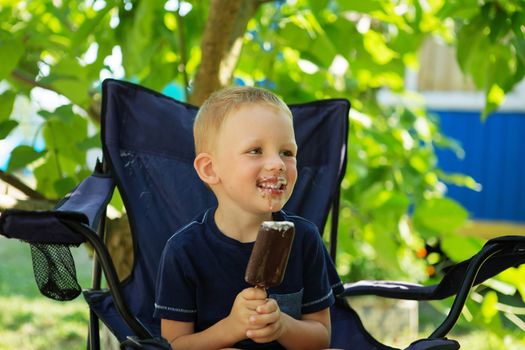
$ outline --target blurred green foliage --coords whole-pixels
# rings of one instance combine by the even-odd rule
[[[504,97],[525,75],[525,2],[518,0],[366,0],[299,0],[288,2],[280,1],[265,3],[250,20],[242,40],[243,47],[234,72],[234,82],[272,89],[290,103],[333,97],[347,97],[352,103],[348,169],[343,182],[338,267],[345,280],[398,277],[428,284],[427,262],[420,253],[426,241],[439,240],[444,253],[455,261],[467,258],[484,244],[480,239],[457,236],[457,229],[468,220],[468,213],[457,203],[445,197],[447,182],[477,188],[474,179],[458,174],[447,174],[437,168],[435,147],[447,147],[461,155],[461,147],[440,132],[439,122],[420,105],[408,102],[392,107],[379,106],[377,96],[380,89],[388,89],[410,100],[412,95],[405,91],[404,78],[406,68],[418,70],[418,51],[425,39],[433,36],[457,48],[457,60],[462,69],[486,95],[485,117],[501,103]],[[139,83],[155,90],[162,90],[172,82],[191,94],[191,83],[201,60],[200,46],[209,8],[208,2],[90,0],[86,1],[48,0],[30,1],[0,0],[0,137],[5,138],[19,130],[22,117],[11,113],[16,99],[31,98],[31,91],[36,88],[53,91],[67,98],[67,102],[53,111],[40,110],[38,128],[32,140],[14,149],[6,172],[14,176],[27,169],[33,174],[38,192],[51,199],[60,198],[89,173],[86,152],[98,148],[100,79],[113,75]],[[495,294],[489,293],[481,301],[479,314],[488,330],[495,325]],[[525,269],[514,269],[497,279],[524,295]],[[119,76],[110,58],[122,57],[123,76]],[[44,139],[45,149],[37,149],[36,140]]]

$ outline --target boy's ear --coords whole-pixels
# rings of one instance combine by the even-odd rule
[[[213,185],[218,183],[219,179],[213,167],[213,158],[210,154],[206,153],[199,153],[194,160],[194,167],[200,179],[205,183],[209,185]]]

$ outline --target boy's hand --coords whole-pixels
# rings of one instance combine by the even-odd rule
[[[249,320],[251,327],[247,332],[247,336],[254,341],[258,343],[264,343],[274,341],[281,337],[284,332],[284,319],[286,315],[283,316],[277,303],[274,299],[267,299],[265,303],[256,308],[256,314],[251,315]]]
[[[228,329],[232,331],[235,336],[235,338],[241,340],[247,338],[247,331],[256,329],[264,326],[265,325],[259,326],[250,322],[250,317],[257,315],[257,308],[263,306],[267,301],[267,295],[265,290],[260,288],[246,288],[239,293],[235,299],[229,315],[227,318]]]

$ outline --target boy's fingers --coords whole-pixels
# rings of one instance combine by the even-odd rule
[[[270,324],[265,327],[258,329],[252,330],[248,330],[246,336],[254,341],[259,343],[268,342],[274,340],[272,336],[275,333],[276,329],[276,325],[274,324]]]
[[[244,307],[255,312],[259,312],[257,311],[263,301],[259,300],[245,300],[244,303]]]
[[[249,319],[250,324],[257,325],[266,325],[274,323],[279,319],[279,315],[278,312],[273,312],[271,313],[263,314],[251,315]]]
[[[241,292],[244,298],[248,300],[263,300],[267,298],[267,295],[265,290],[261,288],[249,288],[245,289]]]
[[[256,309],[257,312],[262,314],[271,313],[276,311],[279,310],[277,302],[273,299],[269,299],[263,304],[258,306]]]

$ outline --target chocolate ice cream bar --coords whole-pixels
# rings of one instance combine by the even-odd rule
[[[258,287],[265,288],[269,288],[279,285],[283,280],[295,232],[293,223],[288,221],[265,221],[260,225],[259,232],[248,263],[245,275],[245,281]]]

